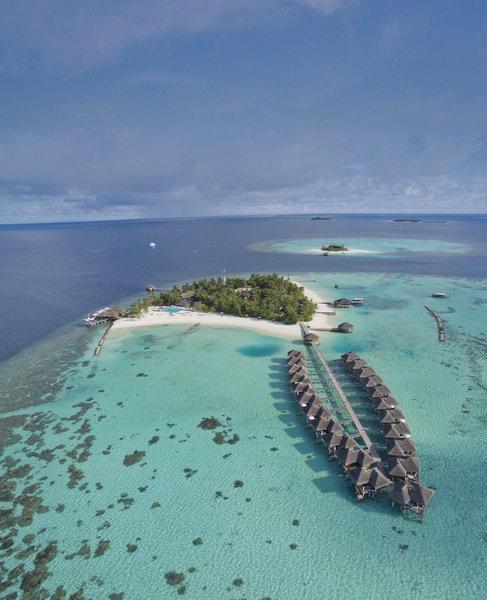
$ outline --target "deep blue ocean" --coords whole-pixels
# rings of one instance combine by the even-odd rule
[[[0,226],[0,362],[64,325],[80,319],[90,311],[142,292],[150,281],[162,286],[185,280],[221,274],[223,268],[228,273],[330,271],[396,272],[444,276],[487,277],[487,216],[419,216],[427,222],[417,223],[392,222],[393,215],[358,216],[333,216],[332,220],[313,221],[309,216],[212,218]],[[348,257],[345,265],[341,258],[258,252],[248,249],[251,244],[264,241],[329,237],[342,238],[412,238],[453,242],[466,245],[469,250],[460,254],[417,253],[391,258]],[[147,247],[150,240],[158,242],[156,248]],[[448,223],[431,222],[444,220]]]

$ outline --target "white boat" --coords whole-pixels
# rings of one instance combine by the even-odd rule
[[[150,241],[149,243],[149,247],[156,247],[156,242],[154,241]]]
[[[365,304],[365,299],[363,298],[352,298],[352,304],[355,305],[360,305]]]
[[[448,298],[448,294],[443,292],[433,292],[432,295],[432,297],[437,298]]]

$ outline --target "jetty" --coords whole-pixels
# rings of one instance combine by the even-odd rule
[[[95,357],[100,355],[105,341],[110,331],[113,324],[113,321],[108,323],[108,325],[106,329],[102,335],[96,347],[95,348],[94,353]]]
[[[308,427],[314,430],[317,441],[323,443],[328,449],[328,453],[340,463],[348,480],[352,483],[358,500],[373,497],[380,491],[388,492],[393,504],[401,509],[421,517],[435,491],[420,484],[419,475],[420,466],[410,428],[397,402],[384,382],[364,360],[354,352],[345,353],[339,361],[327,361],[318,347],[319,337],[300,324],[305,344],[309,347],[306,352],[291,350],[287,357],[287,368],[289,384],[298,407],[298,411],[304,415]]]
[[[425,305],[426,310],[434,317],[437,323],[438,331],[438,339],[440,342],[444,342],[446,340],[445,331],[444,321],[440,315],[433,309],[427,305]]]

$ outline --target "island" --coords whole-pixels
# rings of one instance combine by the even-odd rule
[[[157,294],[153,291],[149,291],[148,295],[136,301],[122,315],[128,318],[141,317],[150,307],[165,307],[172,306],[207,313],[220,313],[240,317],[249,317],[293,325],[301,321],[311,321],[316,310],[316,304],[305,295],[304,289],[288,279],[276,274],[252,274],[249,278],[237,277],[229,278],[223,277],[194,281]]]
[[[317,216],[313,217],[309,220],[316,221],[325,221],[332,220],[332,218],[330,217]]]
[[[347,252],[348,248],[343,245],[331,244],[327,245],[329,246],[323,246],[322,245],[321,250],[326,254],[330,252]]]

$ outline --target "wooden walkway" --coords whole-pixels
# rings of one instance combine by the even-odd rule
[[[382,460],[378,452],[368,434],[354,410],[340,384],[336,378],[321,352],[317,347],[315,343],[312,343],[311,346],[317,357],[335,388],[337,393],[350,416],[350,417],[371,455],[382,463]],[[303,336],[307,335],[308,331],[306,327],[301,323],[300,323]]]
[[[100,339],[94,351],[94,355],[97,356],[101,355],[102,348],[107,336],[109,333],[113,324],[113,322],[111,322],[108,326],[103,334]]]
[[[438,337],[439,341],[444,342],[446,338],[445,333],[445,331],[444,322],[442,318],[435,310],[430,307],[426,305],[425,306],[425,307],[430,314],[434,317],[437,323],[438,329]]]

